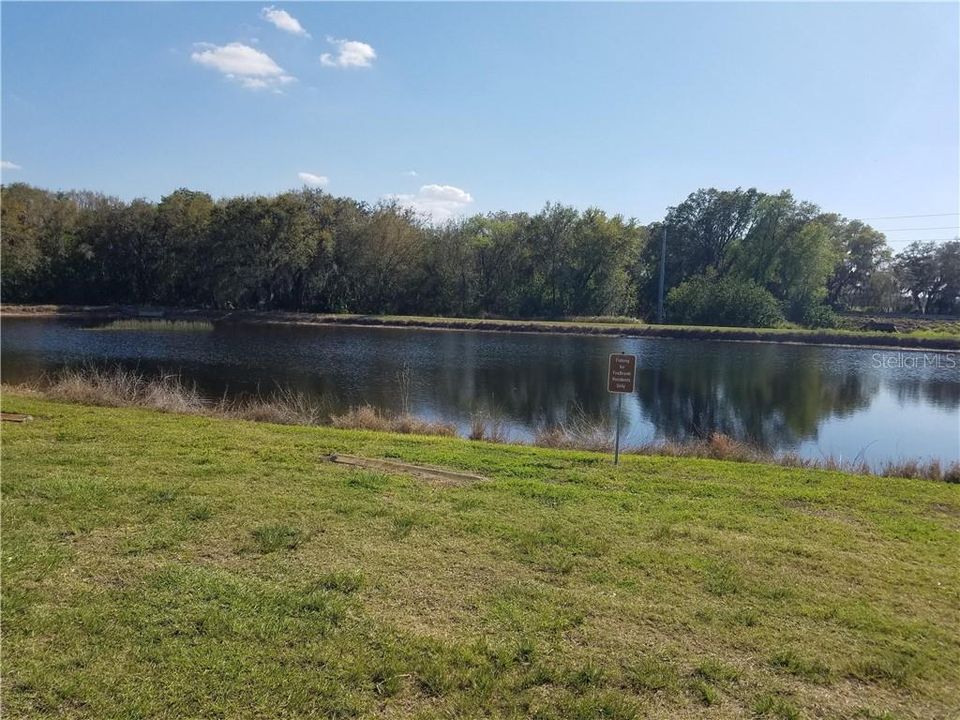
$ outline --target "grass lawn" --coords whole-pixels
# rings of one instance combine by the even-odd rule
[[[2,425],[3,704],[6,717],[121,718],[156,717],[497,717],[594,718],[666,717],[955,718],[960,710],[960,486],[705,460],[629,457],[618,470],[602,455],[369,432],[295,427],[58,404],[6,392],[2,410],[34,414],[34,422]],[[323,458],[332,451],[438,465],[484,475],[489,481],[453,486],[332,464]]]

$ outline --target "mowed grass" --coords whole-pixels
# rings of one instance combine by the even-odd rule
[[[424,718],[445,717],[628,718],[639,717],[954,718],[960,709],[959,485],[685,458],[627,457],[619,469],[599,454],[327,428],[309,428],[53,403],[6,393],[2,410],[34,414],[32,423],[2,425],[3,704],[7,717],[121,718],[352,717]],[[333,451],[436,465],[483,475],[488,482],[438,486],[410,476],[375,473],[325,461]]]

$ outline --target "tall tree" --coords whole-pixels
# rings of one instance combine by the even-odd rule
[[[211,273],[213,264],[208,252],[214,203],[209,194],[181,188],[161,199],[157,211],[156,231],[160,245],[163,284],[160,297],[167,303],[177,305],[208,305],[212,300]]]
[[[920,314],[926,314],[930,300],[938,295],[943,286],[935,242],[913,242],[895,258],[894,268],[897,278],[905,293],[909,295]]]
[[[892,254],[883,234],[858,220],[848,220],[836,214],[823,214],[817,220],[830,234],[839,260],[827,282],[827,300],[833,307],[842,308],[861,306],[869,302],[872,276],[891,260]]]

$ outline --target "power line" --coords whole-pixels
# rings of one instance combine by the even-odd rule
[[[908,228],[884,229],[876,229],[880,232],[886,233],[887,232],[933,230],[953,230],[960,229],[960,226],[942,226],[940,227],[930,227]]]
[[[936,217],[943,217],[960,216],[960,212],[953,212],[951,213],[928,214],[914,215],[882,216],[861,218],[857,219],[864,220],[877,220],[902,219]]]
[[[957,238],[923,238],[919,239],[903,239],[887,240],[888,244],[922,242],[952,242],[957,240]]]

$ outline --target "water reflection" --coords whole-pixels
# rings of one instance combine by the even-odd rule
[[[93,330],[74,323],[44,319],[2,319],[2,367],[6,383],[24,380],[56,367],[80,363],[121,364],[148,372],[180,372],[211,396],[263,392],[281,384],[324,399],[335,410],[362,403],[398,410],[405,404],[418,414],[449,420],[466,427],[474,413],[483,412],[503,418],[514,438],[528,438],[538,426],[568,423],[581,416],[593,422],[609,422],[615,402],[605,389],[606,362],[610,352],[625,351],[640,355],[636,394],[625,400],[625,440],[629,443],[657,438],[682,439],[717,431],[776,450],[794,449],[815,456],[819,442],[850,455],[885,436],[893,414],[911,417],[910,427],[898,428],[896,453],[960,458],[960,371],[943,363],[908,367],[876,361],[888,356],[875,350],[759,344],[364,328],[280,326],[219,327],[211,332],[146,332]]]
[[[779,345],[752,345],[746,353],[741,345],[714,349],[710,372],[704,372],[705,359],[692,353],[683,353],[640,374],[638,393],[645,412],[662,437],[679,440],[717,431],[739,438],[749,439],[765,447],[785,448],[814,435],[820,422],[827,416],[845,416],[867,407],[880,385],[878,376],[864,374],[855,366],[827,371],[820,356],[824,350],[816,348],[794,348],[792,352],[784,353]]]

